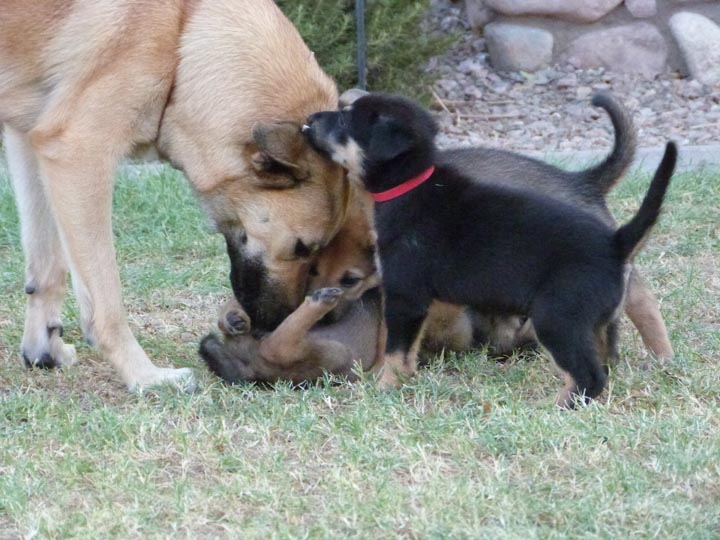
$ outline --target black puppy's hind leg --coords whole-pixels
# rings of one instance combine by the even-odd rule
[[[564,408],[574,408],[575,400],[579,398],[587,402],[601,393],[605,387],[607,375],[599,360],[594,326],[572,317],[560,317],[550,309],[532,315],[539,342],[546,348],[559,368],[565,372],[565,384],[557,398],[557,405]]]
[[[610,368],[614,368],[619,362],[619,320],[612,320],[605,326],[599,328],[598,342],[603,344],[602,356],[601,359],[607,374]]]

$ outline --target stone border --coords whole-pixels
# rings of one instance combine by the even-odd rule
[[[464,0],[467,17],[472,28],[484,32],[493,67],[501,71],[533,71],[557,63],[568,63],[579,69],[603,67],[619,73],[640,73],[648,77],[669,71],[678,71],[708,85],[720,84],[720,5],[719,1],[706,0]]]

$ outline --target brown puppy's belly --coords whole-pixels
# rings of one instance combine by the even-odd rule
[[[315,324],[313,319],[321,318],[325,313],[316,308],[318,300],[311,297],[275,331],[258,339],[249,335],[227,336],[223,343],[215,336],[207,336],[201,344],[200,353],[210,369],[224,380],[231,383],[246,382],[272,383],[279,381],[289,381],[295,384],[314,381],[326,374],[344,376],[351,380],[357,380],[356,364],[364,371],[371,368],[376,360],[382,322],[380,293],[377,288],[366,293],[360,300],[356,301],[340,320],[331,324]],[[303,329],[303,323],[314,324],[308,331]]]

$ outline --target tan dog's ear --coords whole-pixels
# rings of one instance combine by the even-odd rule
[[[299,164],[299,160],[307,143],[300,130],[300,125],[292,122],[277,122],[273,123],[258,123],[253,126],[252,133],[254,144],[250,144],[251,152],[250,161],[255,169],[260,175],[262,187],[279,189],[293,187],[296,183],[305,179],[307,174]]]
[[[353,88],[347,90],[340,95],[338,105],[339,109],[342,109],[350,105],[360,98],[370,93],[366,91],[358,88]]]

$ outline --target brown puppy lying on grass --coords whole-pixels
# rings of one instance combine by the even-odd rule
[[[246,382],[272,383],[283,380],[299,384],[316,380],[327,374],[342,376],[355,381],[359,375],[356,370],[369,371],[383,350],[384,338],[379,280],[375,259],[375,236],[371,223],[372,208],[366,195],[355,190],[345,222],[336,236],[319,255],[311,272],[308,289],[311,293],[298,308],[273,331],[265,334],[254,334],[251,330],[251,321],[234,298],[221,308],[218,325],[225,335],[224,340],[211,333],[202,340],[199,353],[211,371],[227,382],[233,383]]]

